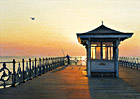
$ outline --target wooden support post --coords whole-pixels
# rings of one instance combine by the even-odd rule
[[[87,63],[88,61],[88,67],[87,65],[88,68],[87,69],[88,77],[92,76],[91,75],[91,51],[90,40],[89,38],[88,45],[88,50],[87,48],[88,52],[88,59]]]
[[[118,50],[119,41],[116,41],[115,48],[115,55],[116,53],[115,60],[115,65],[116,69],[115,67],[116,71],[116,76],[118,79],[119,75],[119,70],[118,57],[118,53],[119,55]]]
[[[116,53],[116,77],[119,77],[119,70],[118,57],[118,48],[117,46]]]
[[[86,70],[88,70],[88,48],[86,44],[86,49],[87,59],[86,66]]]

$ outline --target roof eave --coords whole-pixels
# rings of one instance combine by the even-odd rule
[[[84,38],[121,38],[128,37],[128,38],[132,36],[132,34],[127,35],[129,34],[125,35],[77,35],[77,37]]]

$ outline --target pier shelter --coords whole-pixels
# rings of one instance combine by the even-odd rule
[[[121,41],[125,40],[125,39],[129,38],[134,34],[132,33],[126,33],[114,30],[103,25],[103,21],[102,24],[102,25],[92,30],[85,33],[77,33],[77,36],[79,43],[85,46],[87,53],[87,72],[89,77],[90,77],[92,73],[93,76],[98,74],[104,76],[109,74],[114,76],[115,77],[119,77],[119,73],[118,56],[118,47]]]

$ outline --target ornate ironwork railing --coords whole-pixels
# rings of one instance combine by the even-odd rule
[[[14,87],[19,84],[22,83],[26,82],[27,81],[32,79],[37,76],[41,76],[40,75],[57,68],[64,65],[68,65],[68,61],[66,57],[53,57],[49,58],[42,58],[36,59],[38,58],[32,59],[30,57],[28,61],[23,59],[21,60],[23,61],[16,61],[14,58],[13,61],[9,62],[0,62],[0,88],[4,88],[12,86]],[[70,65],[82,65],[85,60],[86,59],[82,59],[82,57],[70,57]]]
[[[70,65],[86,65],[86,61],[87,61],[85,57],[70,57]],[[67,60],[67,59],[65,60],[66,62],[64,63],[68,63]]]
[[[45,73],[46,72],[50,71],[60,66],[62,66],[66,63],[64,63],[65,58],[63,57],[56,57],[52,58],[44,58],[40,59],[42,58],[37,59],[35,58],[34,60],[30,58],[29,59],[28,61],[25,61],[23,58],[22,61],[16,61],[14,58],[13,61],[9,62],[0,62],[0,88],[5,88],[10,86],[14,86],[13,87],[23,82],[26,82],[28,80]]]
[[[140,68],[140,58],[138,57],[119,57],[119,65],[132,68],[139,70]]]

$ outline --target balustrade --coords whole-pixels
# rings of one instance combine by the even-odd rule
[[[10,86],[14,87],[19,84],[21,83],[25,83],[25,82],[34,78],[35,77],[57,68],[57,67],[65,65],[63,64],[65,63],[60,61],[56,61],[62,59],[62,61],[66,60],[65,59],[65,57],[57,57],[53,58],[45,58],[41,59],[41,58],[33,60],[30,58],[29,57],[29,61],[25,61],[23,58],[22,61],[18,61],[16,62],[14,58],[13,61],[9,62],[0,62],[0,65],[4,66],[0,69],[0,88],[5,88]]]
[[[119,65],[121,66],[128,67],[139,70],[140,68],[140,58],[136,57],[119,57]]]

